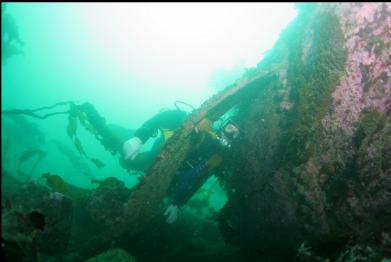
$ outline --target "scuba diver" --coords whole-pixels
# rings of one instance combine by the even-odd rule
[[[150,165],[154,159],[159,153],[161,148],[164,144],[181,125],[189,114],[187,112],[177,108],[178,109],[162,111],[144,123],[140,128],[136,130],[132,138],[124,142],[123,146],[124,158],[121,164],[125,167],[143,171],[145,171]],[[151,150],[140,153],[141,147],[152,137],[157,137],[159,129],[161,131],[162,135],[155,141]]]
[[[224,157],[231,147],[233,142],[239,138],[241,132],[237,124],[231,119],[226,120],[223,124],[216,128],[213,128],[213,123],[205,117],[196,127],[192,135],[194,136],[194,143],[183,164],[178,170],[169,190],[169,203],[164,215],[168,224],[175,222],[178,216],[179,210],[206,181],[221,168]],[[123,146],[124,162],[128,167],[135,168],[146,169],[152,162],[159,152],[162,146],[182,124],[188,115],[188,113],[181,110],[177,106],[177,109],[159,113],[147,121],[135,132],[134,137],[124,142]],[[160,129],[162,133],[161,139],[157,140],[150,151],[140,153],[141,146]]]

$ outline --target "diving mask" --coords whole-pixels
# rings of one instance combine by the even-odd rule
[[[223,126],[220,138],[219,139],[221,144],[226,147],[231,147],[231,143],[239,136],[240,132],[240,130],[236,124],[232,120],[228,120]]]

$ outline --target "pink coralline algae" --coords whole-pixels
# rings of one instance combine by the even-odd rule
[[[380,112],[388,112],[391,108],[391,3],[344,3],[337,6],[337,13],[340,18],[341,26],[345,36],[345,46],[347,53],[347,63],[345,75],[333,93],[333,99],[334,111],[330,119],[322,121],[324,126],[330,121],[336,122],[346,135],[351,136],[355,130],[354,123],[359,120],[362,110],[366,108],[374,109]]]
[[[356,7],[356,13],[357,23],[361,25],[364,23],[369,23],[373,22],[374,16],[377,11],[378,7],[378,4],[376,3],[363,3],[361,7],[357,6]]]

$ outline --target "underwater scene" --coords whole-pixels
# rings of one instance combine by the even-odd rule
[[[356,2],[335,3],[21,3],[1,2],[1,250],[4,261],[39,262],[196,262],[251,262],[296,261],[341,262],[372,261],[391,262],[391,3]]]

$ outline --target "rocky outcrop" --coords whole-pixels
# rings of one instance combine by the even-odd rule
[[[117,219],[123,215],[123,206],[127,199],[129,198],[131,191],[125,187],[125,183],[119,180],[114,177],[110,177],[102,181],[96,190],[93,190],[86,202],[86,209],[92,221],[94,221],[100,228],[115,227],[116,223],[118,223]]]
[[[73,204],[71,199],[59,193],[52,193],[47,189],[33,182],[24,185],[10,196],[12,208],[21,212],[26,213],[33,211],[37,211],[44,215],[45,219],[45,225],[43,231],[38,233],[36,238],[37,248],[43,254],[55,257],[65,254],[67,250],[71,232],[73,219]]]

